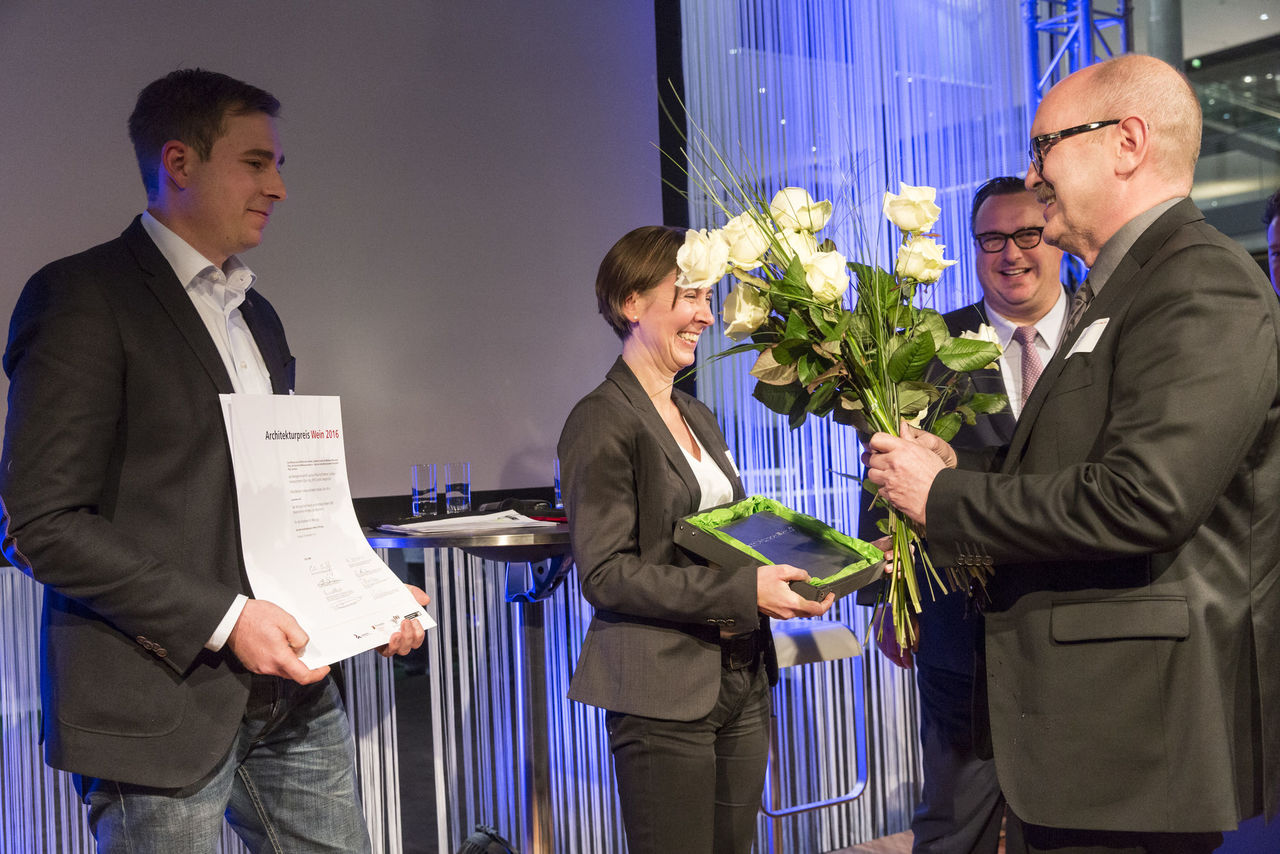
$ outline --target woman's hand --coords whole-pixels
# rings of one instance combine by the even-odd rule
[[[834,594],[828,594],[820,603],[806,599],[789,588],[788,581],[807,581],[810,576],[806,571],[793,566],[785,565],[766,565],[758,568],[757,583],[757,599],[759,611],[774,619],[785,620],[800,617],[810,617],[821,616],[828,611],[835,600]]]

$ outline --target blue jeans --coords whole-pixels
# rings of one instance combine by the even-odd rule
[[[371,851],[371,844],[355,785],[352,735],[332,678],[307,687],[274,677],[255,676],[244,718],[229,753],[208,776],[183,789],[160,789],[76,776],[76,783],[89,810],[89,823],[102,854],[160,854],[164,852],[215,852],[225,818],[252,852],[329,852],[345,854]]]

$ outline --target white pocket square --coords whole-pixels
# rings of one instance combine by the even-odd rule
[[[1089,324],[1076,340],[1065,358],[1069,358],[1077,353],[1087,353],[1093,350],[1109,322],[1109,318],[1101,318]]]

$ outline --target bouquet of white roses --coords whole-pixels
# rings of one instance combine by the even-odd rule
[[[957,262],[943,259],[943,248],[927,232],[940,215],[933,188],[902,185],[900,194],[885,193],[883,213],[902,233],[893,273],[871,263],[848,261],[831,241],[817,239],[833,212],[830,201],[815,202],[803,188],[789,187],[778,192],[769,203],[742,193],[742,210],[718,230],[689,230],[677,260],[684,286],[710,286],[729,273],[739,282],[724,303],[723,317],[730,339],[751,339],[716,356],[758,351],[751,373],[758,380],[752,396],[774,411],[787,415],[793,430],[810,415],[851,423],[864,435],[878,430],[896,435],[903,420],[950,440],[963,422],[973,424],[976,414],[999,411],[1007,404],[1004,395],[976,394],[966,372],[989,366],[1001,353],[993,337],[951,337],[940,313],[917,302],[920,287],[935,283],[946,268]],[[944,583],[921,547],[921,537],[910,521],[889,508],[886,530],[893,540],[891,576],[883,595],[892,611],[899,645],[911,641],[911,613],[922,609],[920,588],[911,554],[919,553],[921,565],[940,586]],[[948,567],[947,586],[965,587],[971,579]]]

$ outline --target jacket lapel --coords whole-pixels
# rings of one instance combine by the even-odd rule
[[[684,395],[677,393],[673,395],[674,401],[690,428],[695,434],[704,451],[711,456],[713,460],[731,484],[734,499],[739,500],[746,497],[738,473],[733,470],[728,457],[728,450],[721,438],[721,431],[713,418],[707,418],[706,410],[690,406]]]
[[[655,437],[672,465],[688,489],[693,499],[693,507],[700,506],[701,492],[695,476],[679,445],[647,394],[625,361],[619,356],[606,377],[616,384],[624,394],[645,426]]]
[[[1047,365],[1022,411],[1002,469],[1006,474],[1016,471],[1035,421],[1044,401],[1062,370],[1068,355],[1083,332],[1094,321],[1106,317],[1128,297],[1129,284],[1156,252],[1176,230],[1192,222],[1203,219],[1203,215],[1190,199],[1186,199],[1168,210],[1138,238],[1071,331],[1060,343],[1058,349]]]
[[[273,394],[289,394],[292,387],[292,378],[286,375],[287,354],[282,351],[281,343],[278,337],[268,332],[259,314],[258,295],[251,289],[246,292],[244,300],[238,308],[252,335],[269,373]]]
[[[144,281],[188,343],[220,393],[232,394],[234,389],[218,351],[195,307],[167,261],[141,225],[138,216],[122,235],[138,262]]]

